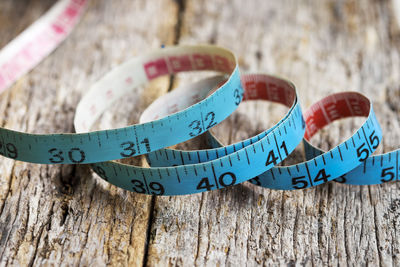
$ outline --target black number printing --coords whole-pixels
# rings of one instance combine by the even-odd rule
[[[194,137],[198,135],[202,132],[201,123],[199,120],[196,120],[192,121],[189,125],[189,129],[190,127],[193,131],[188,134],[193,137]]]
[[[237,87],[234,91],[235,104],[238,105],[240,104],[242,96],[242,94],[240,94],[239,90]]]
[[[82,163],[85,159],[85,153],[81,150],[78,148],[72,148],[68,153],[69,159],[74,163]]]
[[[69,150],[67,154],[69,159],[72,163],[82,163],[85,159],[86,157],[84,151],[78,148],[73,148]],[[62,150],[56,148],[52,148],[48,151],[51,156],[49,159],[50,162],[55,163],[63,163],[65,160],[64,155],[63,157],[64,153]]]
[[[223,174],[219,177],[219,184],[220,184],[225,187],[231,186],[235,184],[236,182],[236,177],[234,173],[230,172],[227,172]],[[227,179],[228,181],[228,182],[226,181]],[[226,177],[228,178],[225,178]]]
[[[4,145],[1,141],[0,143],[0,154],[7,157],[14,159],[16,159],[18,156],[18,151],[15,145],[11,143],[7,143]]]
[[[134,143],[130,141],[127,141],[120,144],[120,147],[123,148],[123,152],[120,153],[121,156],[126,157],[131,157],[136,154],[136,150],[134,149],[135,143]]]
[[[207,113],[207,114],[205,118],[206,123],[207,122],[209,121],[209,123],[207,127],[205,128],[208,129],[216,125],[217,123],[213,120],[215,120],[215,114],[214,112],[211,112]]]

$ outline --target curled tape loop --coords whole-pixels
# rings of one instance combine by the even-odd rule
[[[240,76],[236,58],[230,51],[211,45],[169,47],[134,58],[114,69],[94,84],[78,104],[74,120],[76,134],[31,134],[0,128],[0,155],[14,159],[33,163],[56,164],[78,164],[91,163],[95,172],[110,183],[125,189],[139,193],[159,195],[189,194],[223,188],[247,181],[260,186],[275,189],[290,190],[307,188],[334,180],[341,183],[361,185],[379,184],[399,179],[399,150],[380,155],[371,156],[381,142],[382,133],[369,100],[359,93],[347,92],[330,95],[310,107],[303,117],[294,85],[287,81],[273,76],[258,74]],[[87,4],[87,0],[60,0],[44,15],[0,51],[0,93],[9,87],[19,78],[30,70],[57,47],[70,33],[81,17]],[[119,98],[159,76],[188,71],[196,71],[211,70],[224,74],[172,91],[153,102],[142,115],[139,124],[116,129],[103,130],[90,132],[91,127],[101,114]],[[287,114],[274,126],[253,137],[224,147],[219,140],[208,131],[229,116],[237,107],[242,100],[264,100],[279,103],[289,107]],[[347,140],[326,152],[312,145],[308,140],[318,131],[335,120],[356,116],[366,116],[364,124]],[[211,149],[195,151],[184,151],[165,148],[187,140],[206,132]],[[282,167],[278,166],[295,148],[303,140],[307,161],[295,165]],[[109,161],[146,154],[150,168],[136,167]]]
[[[75,127],[78,132],[89,130],[90,126],[101,113],[105,109],[112,104],[114,99],[106,96],[109,89],[113,88],[112,95],[119,97],[128,92],[133,88],[161,75],[174,73],[182,71],[205,70],[212,70],[230,74],[227,80],[214,92],[203,100],[183,110],[159,119],[155,117],[150,121],[124,128],[104,131],[109,134],[100,145],[110,147],[105,151],[107,156],[113,158],[130,157],[148,153],[164,147],[185,141],[203,133],[229,116],[237,107],[242,100],[243,90],[235,57],[227,50],[213,46],[185,46],[160,49],[158,52],[136,58],[122,65],[107,75],[87,93],[78,106],[75,119]],[[126,165],[113,162],[101,162],[93,165],[94,170],[107,181],[122,188],[140,193],[165,195],[193,193],[193,188],[185,184],[191,174],[211,171],[212,166],[203,166],[198,170],[186,167],[177,167],[150,169]],[[132,75],[132,84],[126,85],[127,75]],[[98,160],[100,151],[97,146],[93,151]],[[197,86],[203,88],[209,88],[201,83]],[[235,177],[231,177],[232,181],[235,182]],[[220,83],[220,79],[215,81]]]
[[[281,167],[276,166],[277,153],[271,152],[266,155],[258,155],[258,151],[254,151],[258,158],[265,160],[265,165],[273,163],[270,168],[259,172],[255,175],[251,176],[254,172],[248,170],[254,170],[252,165],[247,168],[247,180],[256,185],[274,189],[289,190],[306,188],[324,183],[338,178],[342,179],[345,174],[364,162],[375,150],[382,140],[382,133],[369,100],[361,94],[350,92],[331,95],[312,106],[306,113],[307,128],[304,136],[308,138],[315,134],[320,128],[337,119],[355,116],[366,116],[366,120],[360,129],[350,138],[338,146],[325,153],[319,151],[308,143],[308,148],[313,150],[315,154],[311,160],[291,166]],[[245,91],[245,96],[244,100],[261,99],[266,95],[265,90],[266,86],[262,82],[262,76],[252,75],[243,75],[242,80]],[[167,157],[163,157],[162,153],[156,157],[157,152],[148,154],[149,163],[153,166],[167,166],[175,163]],[[224,147],[217,138],[208,132],[208,140],[211,146],[221,150],[228,150],[231,146]],[[279,95],[286,95],[285,91],[281,87],[273,100],[288,105],[286,101],[279,101]],[[218,154],[201,151],[195,151],[189,152],[179,151],[183,159],[188,155],[197,153]],[[281,143],[281,148],[286,147],[291,138],[286,137],[280,142],[275,143],[277,149]],[[250,139],[240,143],[243,147],[251,149],[254,139]],[[284,120],[277,124],[280,128],[287,126]],[[280,151],[279,156],[289,154],[284,151]]]
[[[308,138],[315,134],[323,126],[335,120],[346,117],[359,116],[365,116],[367,118],[363,125],[356,131],[354,135],[337,146],[327,152],[322,152],[305,162],[290,166],[280,167],[275,167],[264,173],[257,176],[250,180],[253,184],[273,189],[290,190],[307,188],[328,182],[342,176],[364,162],[376,149],[382,140],[382,133],[373,111],[372,105],[366,97],[358,93],[352,92],[346,92],[331,95],[314,105],[307,111],[306,130],[305,137]],[[210,136],[211,144],[215,145],[221,145],[211,133]]]
[[[165,176],[152,175],[159,180],[171,187],[173,194],[202,192],[225,187],[246,181],[272,168],[286,158],[302,140],[305,130],[305,123],[303,119],[300,105],[298,101],[294,85],[286,80],[271,76],[258,74],[242,76],[242,83],[246,93],[244,99],[251,100],[260,99],[279,103],[289,107],[289,111],[280,122],[271,128],[251,138],[229,146],[206,150],[194,151],[183,151],[167,149],[162,149],[147,155],[148,163],[156,170],[176,170],[176,174],[171,171]],[[166,116],[168,110],[162,108],[163,104],[178,105],[185,107],[184,103],[190,103],[191,98],[186,89],[179,92],[172,92],[162,97],[155,102],[145,111],[144,115],[158,111],[157,115]],[[202,91],[201,95],[205,95],[207,89],[212,88],[217,84],[210,83],[206,88],[200,88]],[[172,168],[166,166],[180,165]],[[149,118],[142,117],[142,121]],[[150,172],[147,177],[152,177]],[[219,142],[215,139],[215,143]]]
[[[207,130],[206,121],[209,112],[213,112],[213,120],[215,124],[229,116],[237,107],[241,100],[242,91],[236,59],[232,53],[225,49],[214,46],[187,46],[166,48],[150,54],[134,58],[111,71],[96,83],[82,99],[78,105],[74,122],[75,128],[78,134],[53,134],[49,135],[37,134],[29,134],[0,128],[0,149],[3,155],[14,159],[28,162],[50,164],[78,164],[99,162],[141,155],[164,147],[182,142],[200,134]],[[90,127],[106,108],[110,106],[114,101],[136,87],[145,84],[150,80],[163,75],[193,70],[213,70],[224,73],[230,74],[229,79],[213,94],[197,104],[167,118],[139,125],[134,125],[117,129],[87,132]],[[194,114],[202,125],[187,126],[192,123]],[[212,103],[222,103],[224,107],[214,111]]]
[[[369,146],[373,148],[377,147],[380,141],[378,137],[381,134],[378,128],[379,133],[371,131],[365,135],[367,137],[364,146],[357,147],[356,152],[360,157],[362,163],[334,181],[341,183],[357,185],[371,185],[384,183],[399,180],[399,150],[392,151],[384,154],[370,156],[370,151],[366,148]],[[319,130],[332,121],[333,120],[324,120],[320,113],[329,111],[336,119],[348,117],[349,114],[344,113],[339,105],[332,105],[324,104],[331,102],[331,95],[323,100],[313,105],[305,114],[305,118],[313,132]],[[311,135],[305,135],[304,144],[306,159],[311,160],[325,152],[312,145],[308,141],[311,137]],[[353,115],[359,115],[360,110],[355,109]]]
[[[373,111],[372,105],[366,97],[358,93],[352,92],[345,92],[331,95],[309,109],[315,117],[309,116],[307,123],[306,138],[311,136],[317,132],[317,128],[313,128],[315,123],[324,122],[328,123],[343,117],[360,116],[365,116],[367,119],[354,135],[329,151],[321,154],[308,161],[291,166],[283,167],[278,167],[267,172],[259,176],[256,184],[265,187],[276,189],[289,190],[306,188],[322,184],[340,177],[356,167],[366,160],[368,156],[374,152],[382,140],[382,133]],[[314,122],[310,121],[315,118]]]

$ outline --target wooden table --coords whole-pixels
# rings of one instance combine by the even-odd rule
[[[396,231],[400,223],[400,183],[372,186],[351,186],[332,183],[310,189],[291,192],[258,188],[248,183],[218,191],[180,197],[153,197],[127,192],[105,183],[86,166],[58,166],[29,164],[1,158],[0,167],[0,265],[107,265],[220,265],[252,266],[261,264],[336,265],[400,265],[400,234]],[[238,55],[242,71],[264,72],[287,77],[297,85],[303,108],[332,92],[351,90],[362,92],[371,98],[384,132],[384,140],[379,152],[397,149],[400,144],[400,30],[391,1],[343,0],[298,1],[290,0],[278,1],[134,0],[92,0],[85,15],[70,37],[53,54],[0,97],[0,123],[2,127],[35,133],[72,132],[74,111],[79,100],[91,84],[113,67],[133,56],[158,48],[162,45],[212,43],[232,49]],[[141,111],[154,99],[169,89],[200,77],[192,74],[160,79],[144,89],[123,99],[100,120],[98,127],[115,127],[137,122]],[[258,102],[245,105],[215,131],[226,142],[233,142],[250,136],[269,126],[283,115],[281,108]],[[3,46],[53,4],[51,0],[0,0],[0,46]],[[328,149],[351,135],[362,120],[350,119],[333,125],[312,140],[315,144]],[[303,160],[302,148],[288,162]],[[194,143],[184,146],[196,148]]]

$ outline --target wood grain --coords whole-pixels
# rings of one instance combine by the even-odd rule
[[[252,266],[260,264],[351,265],[398,265],[399,238],[396,229],[399,222],[399,188],[397,183],[374,186],[350,186],[331,183],[316,188],[293,192],[286,192],[263,189],[247,184],[215,192],[183,197],[157,198],[150,239],[148,260],[151,266],[167,262],[173,265],[247,265]],[[286,77],[296,84],[304,107],[330,93],[348,90],[360,91],[372,98],[385,134],[383,147],[385,151],[398,148],[399,134],[399,110],[396,104],[399,100],[399,36],[389,1],[247,1],[239,1],[187,1],[184,13],[180,43],[211,42],[231,48],[239,57],[243,71],[255,71],[271,73]],[[280,115],[271,113],[276,108],[260,103],[246,105],[222,127],[216,132],[227,142],[234,142],[250,136],[270,125]],[[360,125],[360,120],[349,120],[330,127],[312,141],[326,148],[340,142]],[[300,153],[294,160],[302,160]]]
[[[146,243],[152,197],[125,192],[107,184],[96,176],[85,166],[51,166],[28,164],[2,158],[0,168],[0,265],[101,265],[110,264],[141,265],[146,255]],[[131,57],[153,48],[157,48],[164,44],[172,44],[175,38],[177,5],[172,1],[91,1],[88,11],[71,36],[57,50],[30,73],[17,82],[12,88],[2,95],[0,102],[1,125],[12,129],[38,133],[73,132],[73,122],[74,110],[81,96],[91,84],[113,67]],[[3,45],[46,10],[55,1],[18,1],[8,0],[0,2],[0,19],[8,23],[0,23],[0,32],[10,32],[0,37]],[[139,95],[130,95],[100,120],[99,127],[112,127],[137,122],[141,110],[155,97],[168,89],[169,78],[155,82],[148,90],[139,91]]]
[[[232,265],[239,266],[272,265],[399,265],[400,238],[397,229],[400,224],[400,189],[398,183],[370,186],[351,186],[332,183],[306,190],[290,192],[258,188],[248,183],[214,192],[178,197],[149,197],[120,190],[103,182],[85,166],[50,166],[29,164],[2,158],[0,165],[0,265],[160,265],[197,266]],[[396,9],[391,1],[356,0],[293,0],[271,1],[184,0],[118,1],[94,0],[73,34],[53,54],[0,97],[0,126],[13,129],[38,133],[71,132],[74,109],[85,90],[108,70],[130,57],[166,44],[179,43],[183,44],[214,43],[231,49],[238,55],[242,72],[264,72],[288,78],[296,84],[303,108],[332,92],[351,90],[362,92],[372,99],[385,136],[380,152],[398,149],[400,134],[399,110],[400,54],[400,31]],[[238,141],[269,127],[282,116],[282,108],[261,102],[243,104],[234,115],[215,129],[215,133],[228,144]],[[4,45],[47,9],[54,1],[24,1],[2,0],[0,4],[0,46]],[[115,127],[137,122],[138,116],[148,103],[168,89],[170,80],[165,77],[136,95],[129,96],[104,115],[97,127]],[[350,135],[361,122],[358,118],[333,124],[312,140],[326,150]],[[172,81],[175,87],[199,78],[193,74],[176,76]],[[300,148],[286,163],[304,160]],[[189,142],[182,147],[195,149],[198,144]]]

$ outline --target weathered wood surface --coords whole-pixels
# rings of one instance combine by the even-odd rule
[[[337,265],[399,265],[400,238],[397,229],[400,223],[400,189],[398,183],[375,186],[350,186],[333,183],[302,191],[286,192],[258,188],[248,183],[223,190],[189,196],[169,197],[149,197],[123,191],[103,182],[85,166],[47,166],[22,163],[2,158],[0,164],[0,265],[167,265],[256,265],[260,264]],[[360,91],[373,99],[375,110],[384,132],[383,152],[399,148],[400,29],[390,1],[345,0],[301,1],[221,1],[174,1],[170,0],[132,1],[93,0],[85,16],[73,33],[53,54],[0,97],[1,125],[13,129],[39,133],[72,132],[74,109],[80,97],[91,84],[109,69],[129,57],[165,44],[216,43],[232,49],[239,57],[242,70],[272,73],[286,77],[296,84],[304,108],[329,93],[350,90]],[[247,137],[271,125],[282,113],[274,106],[261,103],[247,103],[231,118],[216,129],[216,133],[228,143]],[[0,0],[0,46],[4,45],[14,36],[47,9],[54,1]],[[139,113],[153,99],[168,89],[170,81],[166,78],[155,83],[138,95],[131,95],[103,117],[99,127],[119,126],[137,122]],[[339,142],[360,124],[358,119],[335,124],[314,139],[314,143],[326,148]],[[174,85],[186,83],[193,79],[193,75],[179,75],[174,81]],[[292,160],[302,160],[300,151]],[[252,118],[256,113],[258,120]]]

